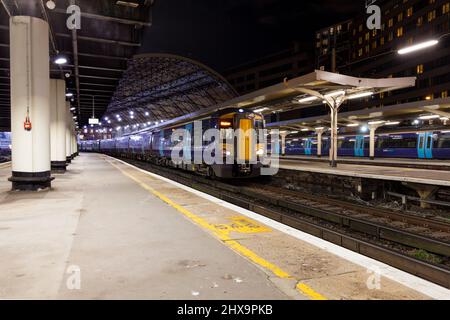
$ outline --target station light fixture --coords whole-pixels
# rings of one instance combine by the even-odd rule
[[[450,119],[447,117],[440,117],[440,120],[444,121],[448,121]]]
[[[67,94],[66,92],[66,97],[73,97],[73,93],[69,92]]]
[[[75,107],[71,107],[70,110],[71,111],[75,111],[77,109]]]
[[[316,127],[315,130],[323,130],[326,128],[322,127]]]
[[[237,110],[241,113],[243,113],[245,111],[242,109]]]
[[[371,121],[367,123],[370,125],[375,125],[382,124],[386,121],[380,120],[376,121]]]
[[[258,113],[260,113],[269,109],[266,107],[262,108],[253,110],[253,112]]]
[[[368,131],[368,127],[365,125],[361,127],[360,131],[363,132],[367,132]]]
[[[295,134],[299,133],[299,131],[291,131],[290,134]]]
[[[359,125],[359,123],[351,123],[346,125],[348,127],[358,127]]]
[[[310,97],[303,98],[298,100],[299,103],[303,103],[310,102],[320,99],[314,96],[308,96]]]
[[[308,128],[302,128],[301,131],[303,132],[310,131]]]
[[[149,112],[147,112],[149,111],[145,112],[145,116],[149,116]]]
[[[439,118],[441,117],[438,115],[423,115],[425,116],[421,116],[417,119],[422,120],[429,120]]]
[[[55,58],[54,63],[58,65],[63,65],[67,63],[68,62],[66,57],[61,55],[59,55]]]
[[[363,92],[355,94],[348,96],[348,98],[349,100],[361,98],[366,97],[368,97],[374,94],[374,93],[370,91],[371,92]]]
[[[398,121],[389,121],[384,124],[387,126],[391,126],[400,124],[400,122]]]
[[[344,90],[340,90],[338,91],[332,92],[328,94],[325,95],[325,97],[335,97],[345,95],[345,91]]]
[[[415,119],[412,123],[415,125],[417,125],[421,122],[420,121],[416,119],[416,121]]]
[[[414,52],[420,50],[437,45],[439,42],[440,41],[434,39],[432,40],[431,40],[420,43],[410,46],[398,50],[398,54],[402,55]]]
[[[56,7],[56,5],[54,1],[50,0],[46,2],[46,5],[49,10],[54,10]]]

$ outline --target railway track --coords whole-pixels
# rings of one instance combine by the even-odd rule
[[[421,277],[450,289],[450,224],[445,222],[393,211],[367,207],[342,201],[275,187],[264,183],[258,183],[254,181],[243,182],[239,185],[210,179],[184,171],[163,167],[140,161],[123,159],[128,162],[148,171],[156,173],[188,186],[300,230]]]

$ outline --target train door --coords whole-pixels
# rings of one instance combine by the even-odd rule
[[[425,135],[425,158],[430,159],[434,158],[433,157],[432,151],[433,145],[433,133],[431,132],[427,132]]]
[[[356,136],[356,138],[354,148],[354,153],[355,157],[364,157],[364,136],[362,135],[358,135],[360,136]]]
[[[192,144],[192,138],[193,124],[191,123],[189,124],[187,124],[185,128],[186,129],[186,133],[185,137],[186,141],[183,141],[183,156],[184,162],[189,163],[191,162],[192,156],[191,150]]]
[[[312,150],[312,143],[311,139],[306,139],[304,143],[305,147],[305,155],[311,155],[312,153],[311,148]]]
[[[433,158],[432,150],[433,146],[433,133],[431,132],[424,132],[426,133],[422,133],[418,134],[418,141],[417,146],[418,154],[418,158],[425,159],[429,159]]]

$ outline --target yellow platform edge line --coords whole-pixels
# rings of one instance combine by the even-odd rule
[[[203,228],[211,231],[226,245],[235,251],[239,253],[256,264],[270,271],[279,278],[286,279],[295,279],[291,275],[279,267],[261,257],[237,241],[230,238],[226,234],[218,232],[212,225],[202,218],[196,215],[146,184],[130,174],[126,172],[121,168],[110,161],[107,160],[109,163],[123,174],[135,182],[144,189],[151,193],[181,213],[195,223]],[[296,288],[299,292],[307,296],[313,300],[327,300],[325,297],[315,291],[310,287],[303,283],[297,283]]]

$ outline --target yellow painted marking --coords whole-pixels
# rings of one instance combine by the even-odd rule
[[[272,263],[259,256],[251,250],[241,244],[237,241],[232,239],[228,236],[229,230],[228,228],[223,229],[215,227],[218,225],[212,225],[202,218],[194,214],[185,208],[179,205],[164,195],[125,171],[110,161],[108,161],[111,165],[120,171],[120,172],[134,181],[140,186],[154,195],[184,215],[192,221],[205,229],[209,230],[225,244],[251,261],[260,266],[270,271],[279,278],[288,279],[294,279],[291,275]],[[298,291],[308,296],[314,300],[326,300],[324,297],[305,284],[299,282],[296,286]],[[235,217],[231,219],[235,222],[241,223],[242,225],[249,224],[254,228],[257,224],[251,220],[244,217]],[[253,229],[247,225],[246,228]]]
[[[298,283],[296,287],[297,289],[298,290],[303,293],[310,297],[314,300],[327,300],[325,297],[311,289],[310,287],[303,283]]]
[[[269,232],[273,231],[269,228],[259,224],[257,222],[245,217],[239,216],[237,217],[232,217],[228,218],[233,223],[229,224],[214,224],[213,226],[217,232],[228,234],[233,231],[235,232],[247,234]]]

